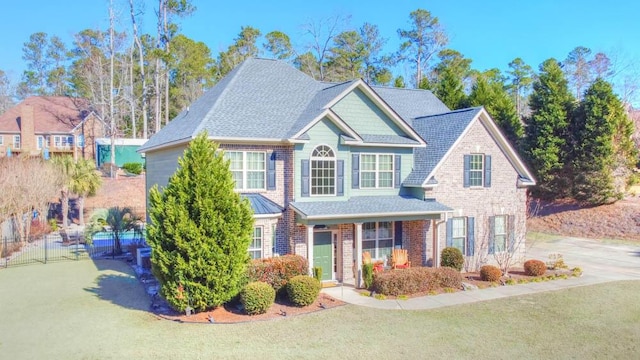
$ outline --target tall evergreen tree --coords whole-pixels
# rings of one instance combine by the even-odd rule
[[[621,102],[613,92],[611,85],[602,79],[598,79],[585,91],[583,99],[573,119],[571,128],[574,140],[572,161],[574,177],[573,188],[573,196],[578,200],[588,202],[592,204],[603,204],[622,197],[626,181],[622,181],[622,186],[614,184],[614,175],[628,175],[633,164],[635,156],[635,152],[631,137],[633,130],[633,124],[627,116]]]
[[[473,106],[484,106],[493,119],[514,146],[518,146],[524,133],[524,129],[517,113],[516,107],[506,90],[501,77],[498,72],[491,70],[486,73],[478,76],[476,82],[473,86],[468,98],[468,105]]]
[[[569,117],[572,112],[574,100],[568,90],[567,81],[559,64],[556,59],[548,59],[541,64],[540,73],[533,86],[533,92],[530,98],[531,116],[527,119],[526,136],[524,143],[524,151],[536,175],[538,184],[533,190],[535,196],[546,198],[562,197],[567,195],[568,183],[565,166],[568,147],[567,141],[568,133]]]
[[[439,81],[434,85],[434,93],[446,106],[453,110],[463,107],[466,101],[466,96],[464,92],[464,85],[460,78],[450,68],[446,68],[441,72]]]
[[[229,167],[229,162],[224,159],[217,146],[208,140],[207,132],[203,132],[194,139],[178,162],[178,169],[162,192],[156,186],[150,190],[149,195],[151,224],[147,227],[147,240],[152,248],[152,270],[161,285],[161,293],[175,309],[182,311],[188,306],[198,311],[214,308],[230,300],[239,293],[249,259],[248,248],[252,238],[253,224],[252,211],[247,200],[241,200],[240,195],[234,191],[234,182]]]

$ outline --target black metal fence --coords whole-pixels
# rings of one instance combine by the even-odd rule
[[[87,233],[75,230],[55,232],[36,236],[31,236],[26,239],[14,238],[3,238],[0,242],[0,267],[6,267],[24,265],[36,263],[44,263],[62,261],[73,261],[96,258],[114,258],[130,252],[134,257],[136,248],[145,246],[145,231],[133,231],[123,232],[118,234],[119,241],[116,240],[116,234],[112,231],[105,231],[94,233]]]

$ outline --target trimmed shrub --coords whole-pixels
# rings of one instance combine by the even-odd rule
[[[502,276],[502,273],[500,269],[492,265],[485,265],[481,267],[480,272],[481,280],[486,281],[495,282],[499,281],[501,276]]]
[[[275,300],[275,291],[269,284],[262,282],[251,282],[245,286],[240,295],[240,300],[244,307],[246,314],[253,315],[265,313],[274,302]]]
[[[362,270],[364,286],[367,289],[371,288],[371,287],[373,283],[373,274],[374,276],[373,267],[373,263],[363,264]]]
[[[248,267],[247,272],[248,281],[252,282],[257,281],[265,282],[272,286],[276,292],[284,288],[289,280],[295,276],[308,274],[308,264],[305,258],[298,255],[286,255],[282,256],[265,259],[256,259],[252,261]]]
[[[436,269],[421,267],[388,271],[380,273],[376,273],[373,278],[371,289],[377,293],[394,296],[403,295],[409,295],[417,293],[433,291],[439,287],[438,278],[436,274]]]
[[[458,289],[462,288],[462,276],[459,270],[453,268],[447,267],[442,267],[437,269],[436,270],[436,278],[437,276],[439,286],[443,288],[449,288]]]
[[[122,169],[132,174],[138,175],[142,173],[143,165],[142,163],[132,162],[128,162],[130,163],[125,163],[122,165]]]
[[[445,247],[441,253],[441,267],[447,267],[455,269],[461,271],[464,265],[464,258],[462,252],[458,248],[450,247]]]
[[[290,279],[286,286],[288,296],[291,301],[298,306],[307,306],[313,303],[318,297],[321,287],[321,283],[314,278],[304,275],[299,275]]]
[[[322,281],[322,273],[323,275],[322,267],[314,267],[313,270],[313,277],[320,282]]]
[[[526,275],[533,276],[539,276],[543,275],[546,271],[546,265],[543,261],[532,259],[531,260],[527,260],[524,264],[524,270]]]

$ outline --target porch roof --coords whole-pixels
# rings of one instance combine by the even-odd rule
[[[240,197],[248,199],[252,208],[254,212],[254,216],[262,217],[269,216],[280,216],[284,209],[274,202],[260,194],[256,193],[242,193]]]
[[[291,202],[291,206],[303,223],[319,223],[357,222],[375,218],[381,218],[399,220],[414,220],[439,217],[441,213],[453,211],[452,209],[436,201],[424,201],[416,198],[401,196],[360,196],[352,197],[346,201]]]

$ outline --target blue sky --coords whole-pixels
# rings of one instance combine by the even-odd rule
[[[212,1],[194,0],[197,10],[192,17],[182,20],[182,32],[189,37],[207,44],[214,55],[228,46],[243,26],[249,25],[260,29],[263,34],[273,30],[283,31],[299,42],[303,42],[301,25],[313,20],[319,20],[338,14],[351,16],[350,25],[356,28],[366,21],[378,25],[382,35],[388,39],[386,50],[393,51],[398,45],[397,28],[408,28],[408,14],[418,8],[424,8],[440,19],[450,38],[449,46],[473,60],[472,67],[481,70],[496,67],[504,69],[513,58],[520,57],[535,68],[545,59],[552,57],[562,60],[576,46],[586,46],[595,51],[603,51],[624,59],[627,63],[633,61],[640,63],[640,2],[624,0],[597,1],[593,0],[519,0],[490,0],[482,1],[472,0],[390,1],[386,0],[350,1],[325,0],[321,1],[266,1],[262,0],[226,1]],[[71,42],[72,34],[84,29],[108,26],[107,0],[76,1],[72,0],[8,1],[2,8],[3,20],[0,24],[0,67],[17,81],[24,69],[22,59],[22,44],[28,40],[30,34],[40,31],[60,36],[67,43]],[[120,9],[120,28],[130,30],[128,0],[113,0]],[[148,1],[143,27],[144,31],[154,33],[153,7],[158,1]]]

